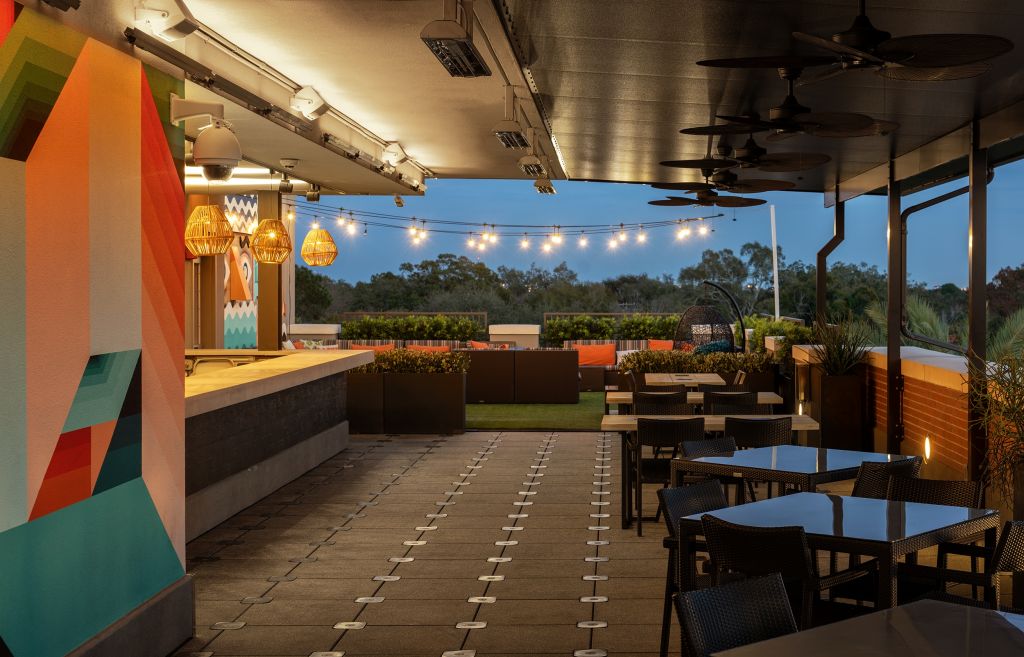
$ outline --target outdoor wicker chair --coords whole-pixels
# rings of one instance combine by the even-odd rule
[[[959,554],[986,560],[983,572],[968,572],[956,569],[950,569],[943,559],[934,567],[911,565],[904,568],[919,577],[934,578],[936,591],[926,597],[962,604],[989,608],[1000,609],[998,594],[998,578],[1000,573],[1024,573],[1024,521],[1007,521],[1004,526],[994,549],[987,549],[982,546],[966,545],[956,545],[954,551]],[[975,597],[970,598],[949,594],[947,588],[949,584],[970,584]],[[985,600],[976,600],[978,587],[985,591]],[[1013,610],[1019,614],[1024,610]]]
[[[696,305],[690,307],[681,315],[675,331],[674,340],[700,346],[715,342],[722,342],[727,344],[726,351],[732,351],[736,342],[731,324],[714,306]]]
[[[792,444],[792,417],[766,418],[762,419],[725,417],[724,435],[734,438],[739,448],[747,448],[766,447]]]
[[[860,465],[851,495],[855,497],[860,497],[878,499],[887,499],[889,480],[891,476],[918,478],[923,460],[919,455],[910,458],[889,462],[877,462],[865,461]]]
[[[793,607],[799,610],[800,628],[806,629],[812,626],[815,603],[822,591],[870,575],[876,564],[844,570],[826,575],[819,575],[816,560],[810,550],[803,527],[754,527],[735,524],[705,514],[701,520],[716,583],[724,575],[739,574],[749,577],[780,573],[784,581]]]
[[[797,632],[797,627],[782,578],[777,574],[744,580],[720,586],[681,593],[676,595],[676,609],[682,632],[683,654],[692,657],[707,657],[711,654]]]
[[[889,480],[887,499],[898,501],[977,508],[981,508],[984,494],[982,483],[978,481],[924,479],[900,476],[891,476]],[[942,542],[938,546],[937,565],[941,568],[945,566],[948,553],[959,553],[963,550],[982,540],[983,534],[964,539],[963,543]],[[906,563],[902,567],[901,576],[909,580],[915,579],[916,554],[911,554],[906,556]],[[978,574],[978,557],[974,554],[967,554],[971,562],[971,574]],[[977,588],[973,587],[973,592],[977,596]],[[919,585],[927,585],[920,582],[915,582]]]
[[[734,452],[738,449],[735,441],[732,437],[726,436],[727,437],[687,441],[684,441],[681,446],[681,455],[690,458],[694,458]]]
[[[652,483],[668,486],[671,478],[671,458],[678,454],[679,445],[684,441],[699,439],[704,436],[704,419],[700,417],[680,419],[660,419],[640,418],[637,422],[637,429],[632,447],[634,471],[634,490],[637,520],[637,535],[642,537],[643,507],[643,484]],[[669,458],[659,458],[656,452],[653,458],[644,458],[644,447],[650,447],[654,450],[668,450],[670,454]]]
[[[751,392],[705,392],[703,399],[704,413],[711,415],[754,415],[758,413],[757,393]]]
[[[726,507],[728,503],[723,487],[718,480],[710,479],[697,483],[678,487],[662,488],[657,491],[660,507],[669,533],[663,540],[664,547],[668,549],[668,556],[663,613],[660,652],[662,657],[667,656],[671,621],[672,598],[679,590],[677,555],[678,540],[676,532],[680,518],[691,515],[712,511]],[[695,551],[706,551],[706,544],[701,541],[694,544]],[[709,578],[705,578],[705,584],[709,583]]]
[[[687,402],[687,396],[685,391],[635,391],[633,395],[633,415],[693,415],[693,405]]]

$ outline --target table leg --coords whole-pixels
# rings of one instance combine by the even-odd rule
[[[735,505],[739,506],[745,503],[745,487],[747,484],[746,480],[742,478],[736,478],[736,484]]]
[[[984,598],[986,602],[992,605],[992,609],[996,607],[1000,597],[1000,583],[998,573],[993,578],[992,584],[984,587]],[[984,531],[984,546],[987,554],[992,555],[995,549],[997,538],[997,532],[996,528],[991,528]],[[990,567],[987,561],[984,566],[986,570]],[[1017,604],[1016,598],[1013,603]]]
[[[620,471],[621,493],[621,507],[620,511],[621,519],[621,528],[626,529],[630,528],[632,517],[631,469],[629,462],[629,452],[627,442],[627,432],[620,432]]]
[[[877,560],[879,568],[878,577],[878,596],[876,602],[876,609],[883,609],[893,608],[897,606],[897,556],[891,552],[886,555],[880,555]]]
[[[677,571],[679,579],[679,590],[684,592],[696,589],[696,556],[693,544],[693,535],[686,532],[680,532],[679,539],[679,545],[677,551],[678,558]]]

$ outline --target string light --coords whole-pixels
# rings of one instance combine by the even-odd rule
[[[471,249],[476,247],[476,239],[473,234],[472,235],[471,233],[466,242],[467,247]]]
[[[551,243],[547,241],[546,241],[541,245],[541,250],[545,253],[549,253],[552,251],[553,247]]]
[[[608,239],[608,246],[609,250],[614,250],[618,247],[619,243],[619,242],[614,236]]]
[[[528,250],[530,246],[530,242],[526,234],[524,232],[524,237],[520,241],[520,248],[523,250]]]
[[[346,233],[351,236],[355,236],[357,233],[357,225],[353,222],[349,222],[345,227]]]
[[[639,228],[636,238],[637,243],[645,243],[647,238],[642,225]]]
[[[579,248],[586,248],[588,245],[588,239],[585,234],[581,232],[578,242]]]
[[[628,236],[624,226],[624,224],[620,224],[620,231],[618,236],[619,241],[623,243],[627,242]]]
[[[560,231],[560,226],[555,226],[554,229],[555,229],[554,233],[550,237],[550,242],[555,245],[561,245],[563,241],[563,238]]]
[[[699,235],[704,236],[708,234],[709,230],[707,226],[703,225],[699,226],[698,231]]]
[[[676,240],[684,240],[691,235],[691,228],[684,226],[677,230],[676,235]]]

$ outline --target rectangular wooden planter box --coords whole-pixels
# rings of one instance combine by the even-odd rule
[[[349,373],[347,384],[347,405],[350,433],[366,433],[377,434],[384,433],[384,373]]]
[[[865,420],[865,378],[859,367],[851,374],[833,376],[825,375],[820,367],[813,367],[811,375],[812,397],[815,412],[820,425],[821,447],[839,449],[873,451]]]
[[[578,353],[574,350],[515,350],[515,403],[561,403],[574,404],[579,402]]]
[[[446,374],[409,374],[385,373],[384,378],[384,434],[450,434],[463,433],[465,429],[466,374],[462,373]]]
[[[511,350],[466,350],[470,358],[470,366],[466,379],[466,403],[515,403],[515,352]]]

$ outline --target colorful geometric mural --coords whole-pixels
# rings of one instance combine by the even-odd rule
[[[0,295],[5,305],[0,317],[0,369],[6,374],[0,381],[0,560],[0,656],[45,657],[64,655],[184,576],[183,245],[184,199],[181,181],[182,132],[167,121],[168,93],[183,93],[183,83],[37,12],[0,0],[0,225],[6,239],[0,249]]]
[[[256,195],[229,195],[225,197],[224,210],[235,232],[235,239],[225,258],[224,347],[228,349],[239,348],[255,348],[257,344],[257,301],[256,264],[249,245],[249,237],[258,222],[258,201]]]

